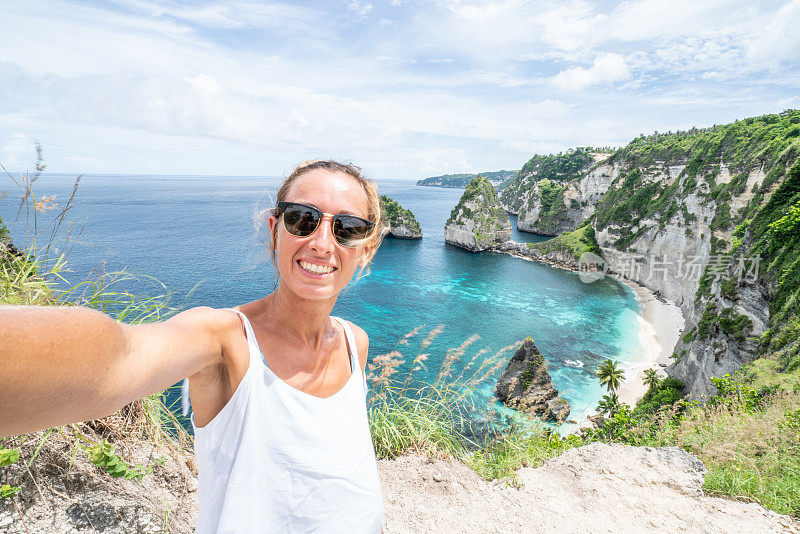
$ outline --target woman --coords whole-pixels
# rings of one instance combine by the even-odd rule
[[[380,203],[374,183],[362,177],[358,168],[330,161],[315,161],[298,166],[279,188],[277,207],[269,213],[270,250],[280,278],[276,290],[264,298],[232,309],[193,308],[159,324],[132,326],[119,324],[101,312],[75,307],[56,308],[0,307],[0,436],[14,435],[63,424],[107,416],[131,401],[164,389],[188,375],[199,477],[199,515],[197,532],[380,532],[382,516],[380,483],[367,421],[365,368],[369,341],[363,329],[330,314],[339,294],[359,268],[365,269],[379,246],[382,232]]]

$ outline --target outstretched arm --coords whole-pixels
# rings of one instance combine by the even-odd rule
[[[135,326],[119,324],[103,313],[80,307],[32,307],[0,306],[0,438],[59,425],[107,416],[132,401],[162,390],[180,380],[221,362],[226,331],[239,326],[234,314],[208,308],[193,308],[162,323]]]

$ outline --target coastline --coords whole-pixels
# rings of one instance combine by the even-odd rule
[[[628,362],[624,366],[626,376],[618,391],[619,400],[632,406],[647,393],[647,387],[643,384],[644,370],[656,368],[661,377],[667,376],[663,368],[671,363],[670,357],[686,322],[679,307],[675,304],[658,299],[652,291],[644,286],[619,276],[610,275],[632,289],[639,304],[639,336],[643,351],[640,357]]]
[[[663,369],[672,363],[671,356],[685,324],[685,319],[678,305],[658,298],[654,292],[645,286],[612,272],[607,272],[606,275],[631,288],[639,306],[638,323],[640,345],[643,349],[637,357],[622,364],[626,376],[617,393],[619,400],[634,407],[637,401],[648,391],[643,382],[646,369],[656,369],[662,378],[668,376]],[[548,257],[542,254],[532,256],[521,254],[516,251],[494,248],[489,251],[540,263],[556,268],[577,273],[577,266]],[[589,419],[579,418],[575,429],[590,424]]]

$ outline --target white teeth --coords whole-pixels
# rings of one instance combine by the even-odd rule
[[[328,266],[323,266],[310,263],[302,261],[299,262],[303,269],[319,274],[326,274],[332,272],[334,269],[334,267]]]

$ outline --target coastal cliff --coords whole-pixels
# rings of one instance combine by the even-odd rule
[[[420,225],[411,211],[402,207],[398,202],[385,195],[381,195],[380,198],[382,206],[382,210],[385,219],[384,224],[387,230],[386,236],[402,239],[418,239],[422,238],[422,231]]]
[[[501,401],[508,406],[524,412],[538,416],[545,420],[561,423],[566,420],[570,412],[569,402],[561,397],[558,391],[552,384],[552,380],[547,368],[547,363],[532,339],[528,337],[512,357],[498,380],[495,390],[496,394]]]
[[[596,164],[610,155],[603,152],[595,152],[588,148],[579,148],[561,154],[545,156],[536,155],[528,161],[501,194],[501,200],[507,211],[518,215],[517,226],[519,230],[547,235],[555,235],[574,229],[594,211],[594,206],[610,184],[611,169]]]
[[[687,322],[668,373],[684,382],[687,392],[698,398],[717,391],[711,379],[734,371],[770,347],[785,351],[784,368],[797,361],[797,342],[784,335],[775,335],[793,328],[790,297],[780,301],[780,318],[774,318],[776,292],[789,291],[784,272],[797,272],[789,257],[797,257],[798,244],[788,239],[778,240],[770,229],[797,201],[793,187],[784,185],[800,152],[800,111],[792,110],[708,128],[640,137],[609,156],[591,160],[578,149],[566,155],[533,158],[500,196],[508,210],[519,212],[519,230],[565,235],[581,226],[591,225],[598,247],[611,272],[638,283],[679,306]],[[770,204],[778,191],[782,202]],[[790,229],[783,236],[794,235]]]
[[[453,209],[446,223],[444,232],[445,242],[475,252],[486,250],[497,244],[509,240],[511,235],[511,227],[509,218],[500,202],[493,186],[485,177],[478,175],[470,181],[464,193],[457,204]]]
[[[425,186],[451,188],[465,188],[472,179],[479,175],[483,176],[488,179],[497,190],[501,191],[510,181],[516,177],[518,171],[512,171],[502,170],[500,171],[493,171],[483,172],[476,174],[463,173],[442,175],[423,179],[417,181],[416,185],[421,186]]]

